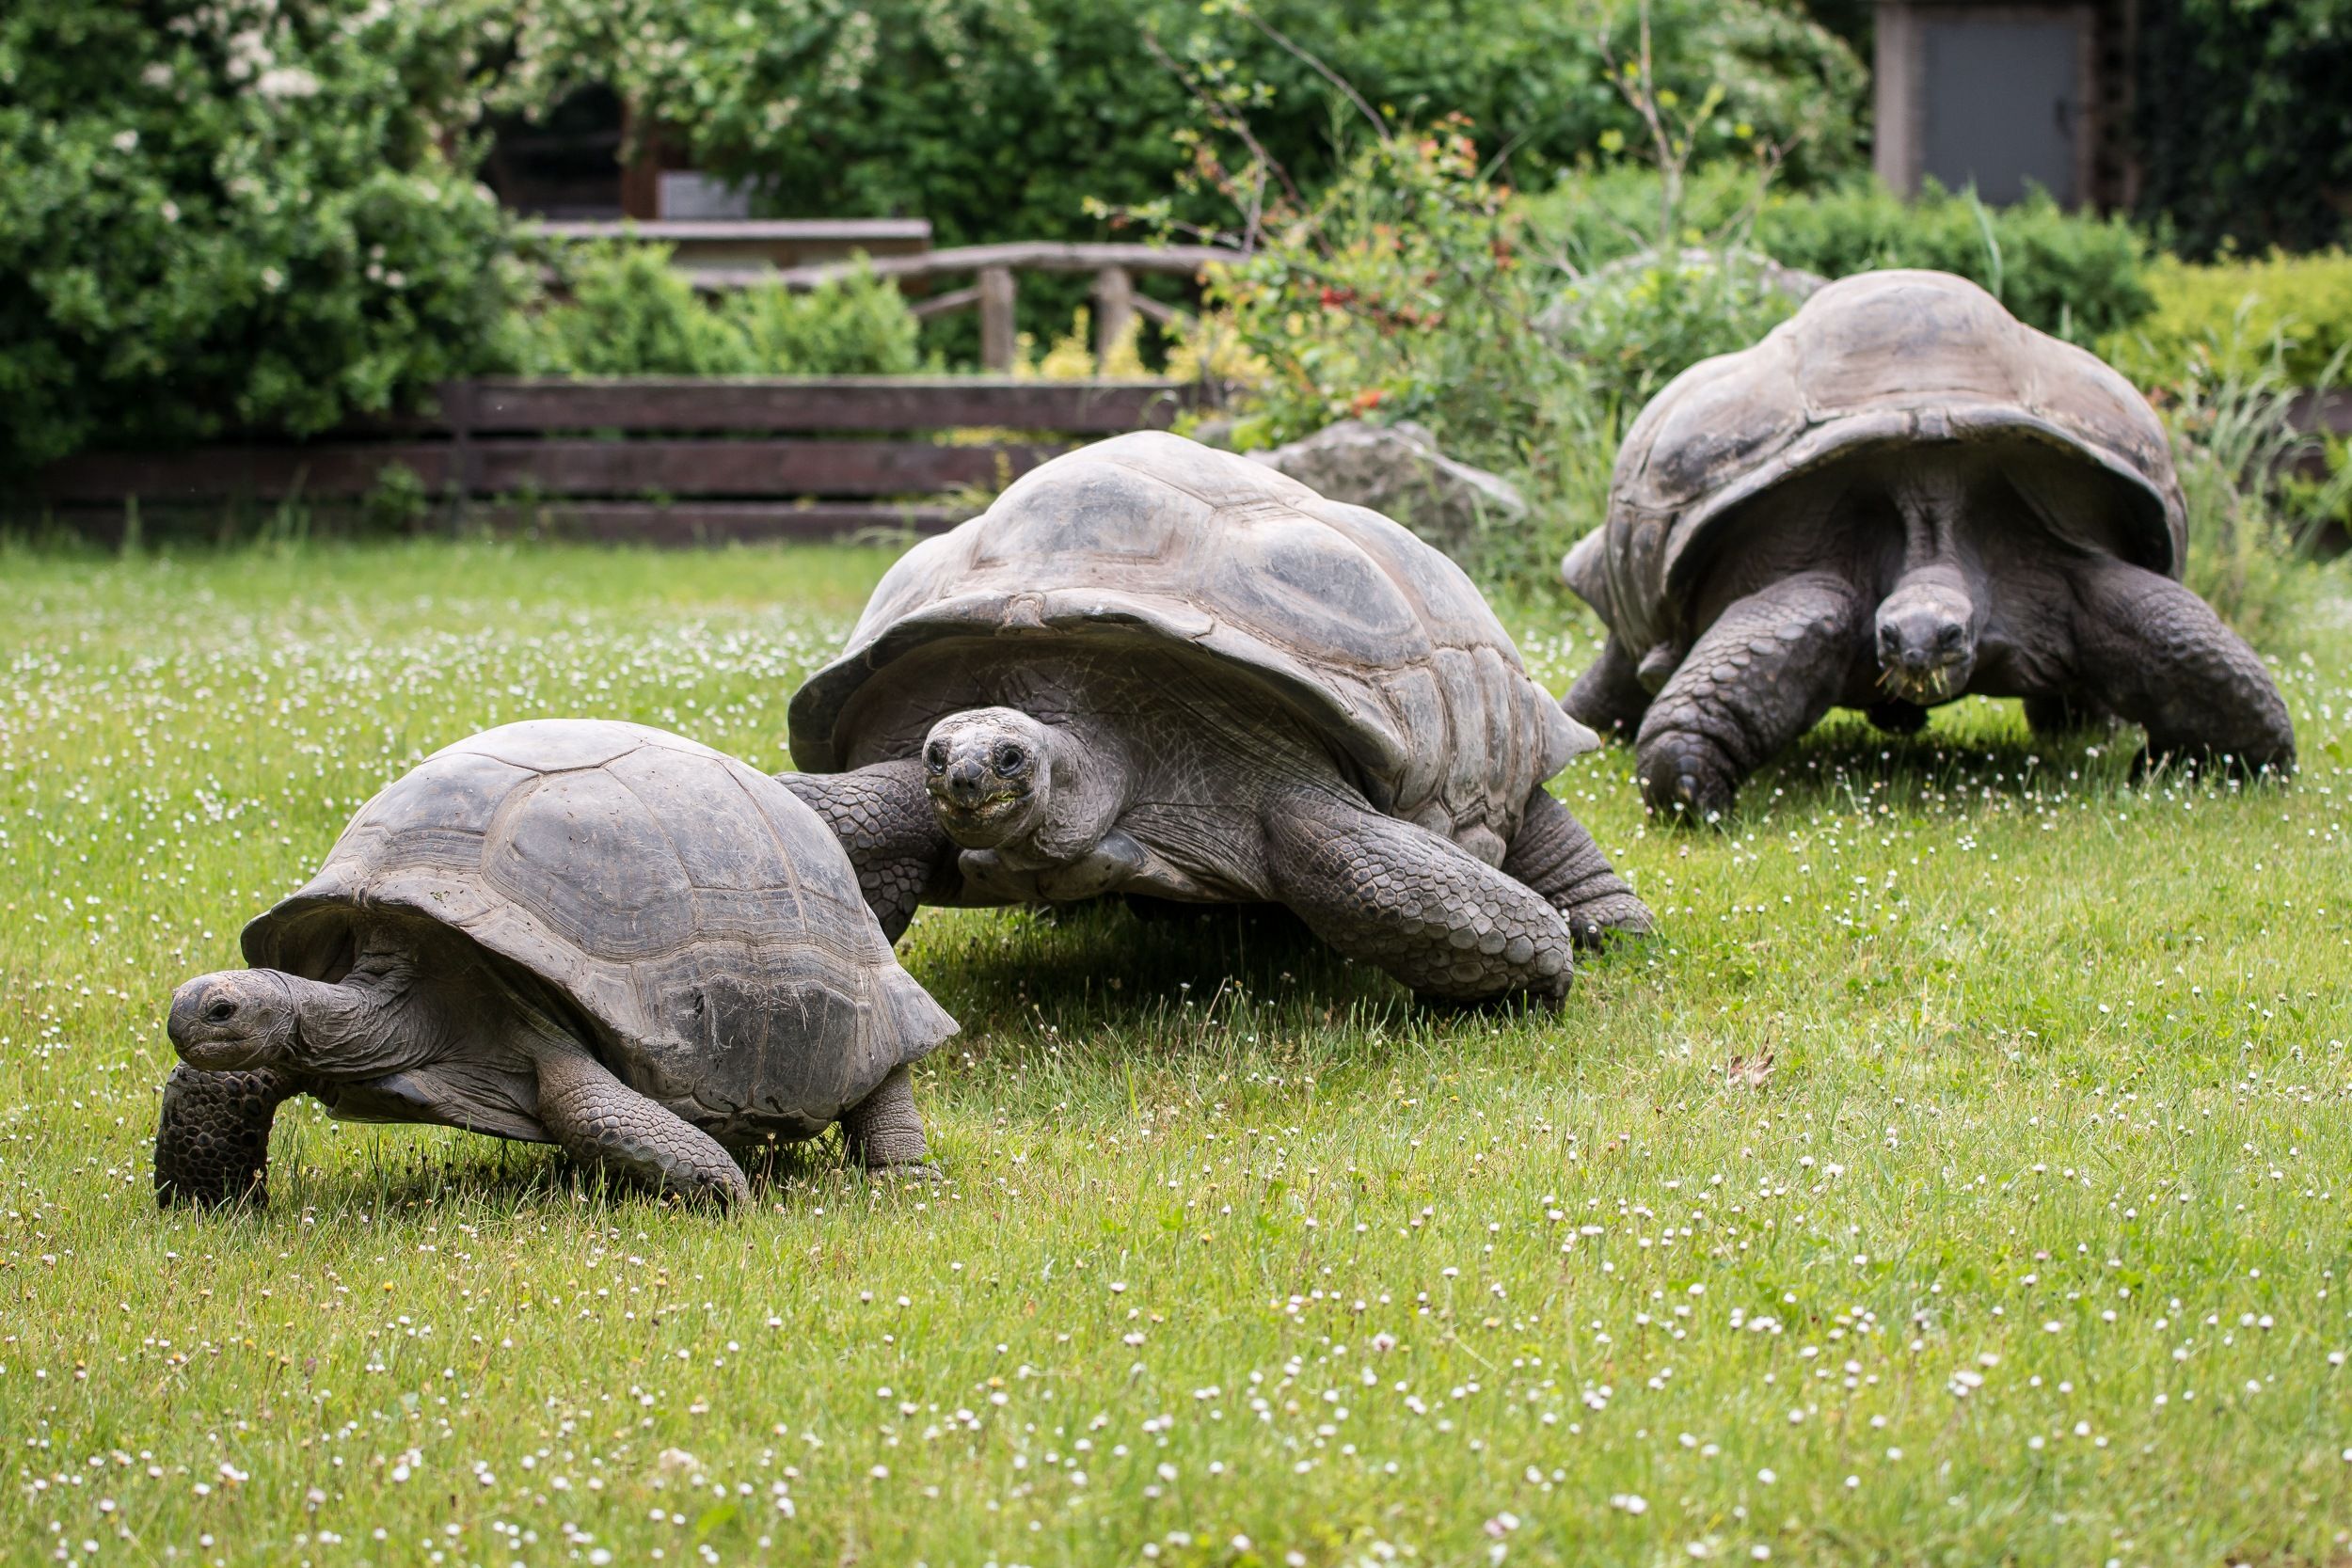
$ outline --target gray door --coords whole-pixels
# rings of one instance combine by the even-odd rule
[[[1923,18],[1924,138],[1920,171],[1955,190],[1972,182],[1989,203],[2021,199],[2029,183],[2043,187],[2063,205],[2077,202],[2077,139],[2084,132],[2078,53],[2082,35],[2074,20],[1935,19]]]

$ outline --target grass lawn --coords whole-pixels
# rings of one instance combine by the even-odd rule
[[[0,1557],[24,1562],[1160,1564],[1789,1561],[2344,1564],[2352,1541],[2352,615],[2325,599],[2279,659],[2306,768],[2292,790],[2123,785],[2129,744],[2035,747],[2010,705],[1966,704],[1906,744],[1838,720],[1757,784],[1724,833],[1646,829],[1621,750],[1579,763],[1560,784],[1663,918],[1661,937],[1590,963],[1556,1016],[1423,1018],[1390,984],[1262,926],[928,911],[903,958],[965,1026],[917,1084],[947,1184],[883,1189],[841,1171],[832,1140],[786,1164],[732,1221],[597,1195],[547,1151],[433,1130],[335,1124],[305,1101],[279,1115],[269,1211],[207,1218],[154,1210],[148,1170],[170,988],[235,958],[239,925],[310,874],[354,807],[431,750],[484,725],[554,713],[631,718],[781,768],[787,696],[845,631],[886,555],[843,548],[673,555],[437,545],[139,558],[0,550],[0,1434],[10,1451]],[[1555,689],[1590,656],[1593,624],[1534,601],[1509,615]]]

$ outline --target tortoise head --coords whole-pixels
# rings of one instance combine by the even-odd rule
[[[202,1070],[230,1070],[289,1066],[298,1048],[298,1005],[292,977],[268,968],[218,972],[187,981],[173,993],[167,1031],[181,1058]]]
[[[992,707],[960,712],[939,721],[930,732],[923,748],[926,786],[943,828],[957,844],[967,848],[993,848],[1026,836],[1043,821],[1051,793],[1052,733],[1040,721],[1010,708]]]
[[[341,983],[330,984],[267,968],[218,972],[191,979],[174,991],[167,1031],[182,1060],[204,1071],[265,1068],[334,1082],[372,1078],[416,1064],[453,1033],[431,1004],[432,987],[415,986],[412,969],[382,960],[359,966]]]
[[[1941,563],[1906,574],[1878,610],[1876,617],[1876,649],[1881,670],[1880,684],[1890,695],[1924,707],[1962,695],[1974,670],[1980,610],[1962,573],[1952,566]]]

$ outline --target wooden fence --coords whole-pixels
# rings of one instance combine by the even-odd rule
[[[89,451],[41,473],[25,507],[104,536],[118,535],[133,515],[243,504],[357,508],[371,497],[422,489],[437,519],[580,537],[675,542],[834,537],[876,528],[939,531],[973,513],[973,499],[1084,439],[1168,425],[1179,410],[1200,401],[1200,388],[1165,381],[1032,382],[985,377],[584,381],[483,380],[447,385],[435,414],[386,420],[301,444],[225,445],[167,453]],[[405,469],[415,480],[387,485],[387,469]]]

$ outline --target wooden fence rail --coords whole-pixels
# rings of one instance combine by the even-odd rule
[[[309,442],[232,444],[170,452],[88,451],[45,469],[23,506],[112,534],[131,513],[295,500],[346,508],[383,489],[387,469],[405,469],[446,516],[577,536],[675,541],[835,536],[873,528],[945,529],[972,512],[966,494],[991,491],[1082,439],[1168,425],[1202,388],[1166,381],[1020,382],[987,378],[548,381],[496,379],[449,384],[432,414],[380,420]]]
[[[1248,260],[1248,252],[1225,247],[1106,243],[1017,242],[814,264],[787,268],[704,266],[691,274],[695,286],[707,292],[767,283],[804,291],[864,267],[879,277],[911,281],[970,274],[977,279],[971,286],[916,299],[911,308],[918,317],[929,318],[976,307],[980,314],[982,369],[999,373],[1011,368],[1016,349],[1017,272],[1094,273],[1094,322],[1098,364],[1105,360],[1138,313],[1166,326],[1184,318],[1185,312],[1136,292],[1132,275],[1148,272],[1198,277],[1207,267]]]

